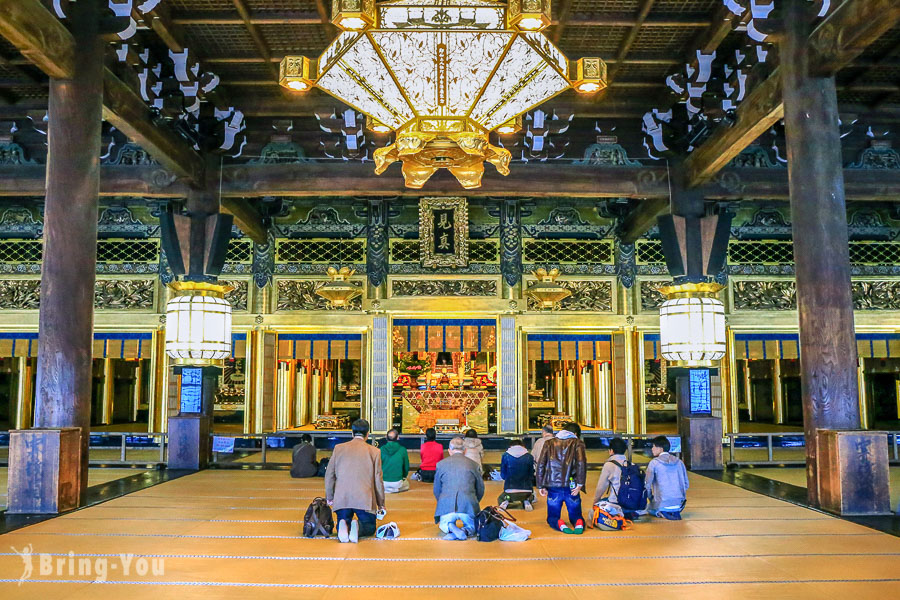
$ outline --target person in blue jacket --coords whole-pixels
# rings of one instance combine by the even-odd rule
[[[534,459],[525,446],[523,441],[517,439],[510,441],[507,451],[502,455],[501,466],[501,476],[504,481],[504,490],[498,499],[499,505],[506,510],[511,504],[521,503],[525,511],[531,511],[535,500],[534,489]]]

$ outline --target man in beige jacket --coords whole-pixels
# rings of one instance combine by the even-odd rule
[[[326,471],[325,479],[327,503],[335,509],[338,526],[338,538],[341,543],[351,542],[356,543],[359,537],[372,536],[376,530],[376,512],[385,508],[385,497],[380,453],[378,449],[368,444],[369,422],[359,418],[351,426],[353,436],[352,440],[335,447]],[[353,520],[354,513],[357,519]]]

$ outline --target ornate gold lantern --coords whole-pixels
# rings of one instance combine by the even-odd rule
[[[525,295],[540,303],[542,309],[553,309],[556,304],[572,294],[571,290],[563,286],[555,281],[559,274],[559,270],[555,268],[548,271],[542,268],[533,272],[533,275],[538,278],[538,281],[530,285],[525,291]]]
[[[356,272],[348,267],[343,267],[339,270],[329,266],[327,273],[331,277],[331,281],[325,284],[315,291],[318,295],[328,300],[334,308],[345,308],[349,306],[350,301],[362,294],[360,288],[349,281],[349,278]]]
[[[712,366],[712,362],[720,359],[724,356],[726,348],[726,338],[724,305],[717,297],[717,293],[723,288],[717,283],[685,283],[660,288],[660,292],[666,295],[668,299],[660,306],[660,332],[661,354],[666,360],[675,362],[675,366],[689,366],[693,367]]]
[[[295,56],[281,61],[279,72],[279,81],[280,85],[293,91],[302,92],[311,89],[315,83],[315,79],[312,74],[314,67],[308,58],[303,56]]]
[[[570,76],[572,80],[572,86],[576,92],[584,94],[590,94],[595,93],[603,89],[607,86],[607,68],[605,62],[598,58],[590,58],[586,57],[577,60],[572,63]]]
[[[509,3],[508,15],[510,27],[514,27],[522,31],[541,31],[551,24],[551,5],[550,0],[510,0]]]
[[[376,16],[375,13],[375,0],[332,0],[332,23],[344,31],[362,31],[374,25]]]
[[[514,0],[512,7],[496,0],[388,0],[375,5],[373,0],[333,0],[333,20],[343,30],[304,77],[281,85],[301,92],[313,85],[362,112],[382,127],[382,133],[396,132],[396,142],[373,153],[377,174],[383,173],[393,162],[400,162],[407,187],[420,188],[437,169],[446,168],[467,188],[480,187],[485,162],[493,163],[501,174],[508,175],[511,156],[508,150],[489,144],[489,133],[503,127],[506,132],[517,117],[573,86],[570,70],[585,93],[605,87],[605,66],[599,58],[581,60],[571,66],[560,50],[539,31],[550,22],[550,0]],[[303,57],[285,56],[283,64]]]
[[[166,309],[165,349],[168,356],[178,365],[208,366],[216,364],[231,355],[232,343],[232,307],[224,296],[232,287],[214,283],[178,281],[169,285],[178,294],[167,302]]]

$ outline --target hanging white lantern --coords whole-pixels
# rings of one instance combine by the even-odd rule
[[[178,294],[166,303],[166,324],[165,347],[166,352],[176,365],[189,365],[202,366],[215,364],[231,355],[232,333],[232,306],[223,296],[233,288],[211,282],[173,282],[170,286]]]
[[[668,298],[660,307],[660,331],[661,353],[666,360],[674,362],[681,366],[711,366],[712,361],[720,360],[724,356],[726,349],[726,338],[724,304],[715,296],[723,287],[714,283],[689,283],[659,288]]]

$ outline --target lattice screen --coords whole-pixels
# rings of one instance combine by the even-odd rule
[[[230,240],[226,253],[226,262],[231,263],[244,263],[248,264],[252,262],[253,254],[253,245],[252,240],[246,239]]]
[[[97,262],[104,263],[130,263],[134,262],[151,263],[159,261],[159,239],[137,240],[110,239],[97,241]]]
[[[362,240],[281,240],[276,243],[276,262],[283,263],[288,263],[292,262],[301,263],[357,264],[366,262],[366,243]]]
[[[556,264],[564,263],[581,264],[610,264],[614,261],[613,240],[560,240],[526,239],[523,243],[523,262],[539,264],[545,263]]]

